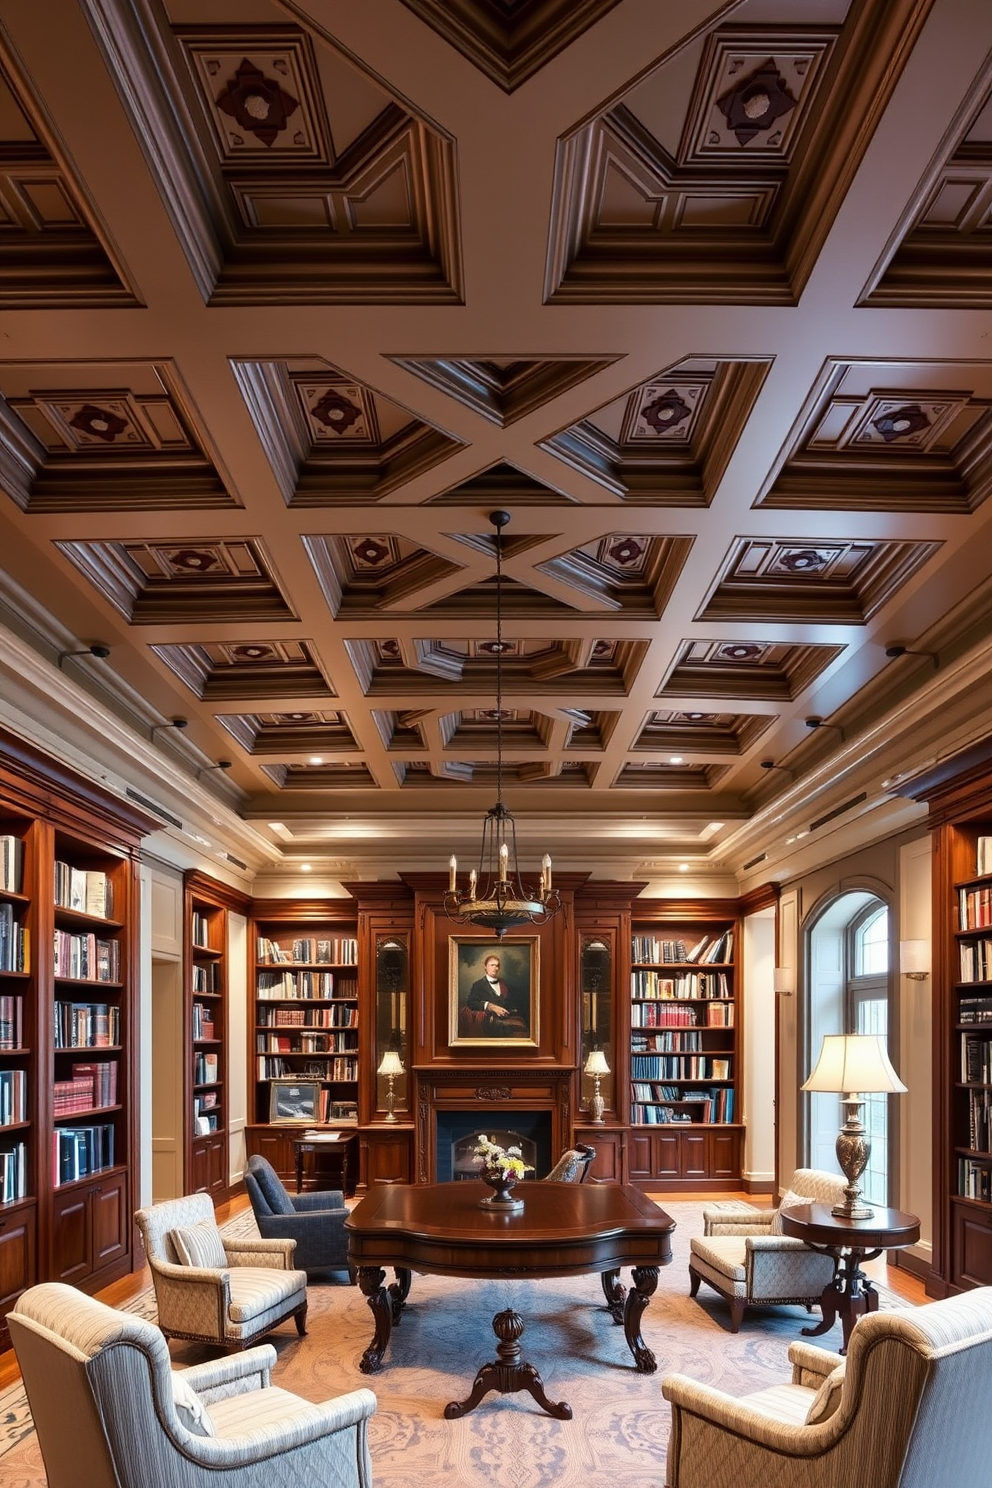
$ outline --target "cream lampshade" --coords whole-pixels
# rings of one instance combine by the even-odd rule
[[[387,1077],[387,1122],[395,1122],[396,1118],[394,1110],[394,1082],[397,1075],[404,1073],[404,1066],[398,1053],[394,1050],[386,1050],[376,1072]]]
[[[592,1124],[603,1124],[603,1119],[605,1104],[600,1088],[601,1077],[610,1073],[609,1065],[602,1050],[593,1050],[588,1054],[584,1067],[584,1073],[593,1077],[594,1087],[589,1107]]]
[[[871,1147],[870,1137],[861,1120],[860,1109],[865,1093],[904,1093],[907,1089],[890,1063],[883,1038],[878,1035],[826,1035],[816,1065],[803,1087],[803,1091],[840,1094],[846,1110],[846,1121],[837,1138],[836,1152],[839,1165],[847,1180],[844,1201],[832,1208],[833,1215],[854,1220],[872,1218],[874,1211],[861,1201],[860,1179],[868,1163]]]

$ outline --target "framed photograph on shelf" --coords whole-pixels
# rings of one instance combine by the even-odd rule
[[[453,936],[449,938],[449,1046],[479,1045],[527,1047],[539,1047],[539,936],[505,937],[501,942],[490,936]]]
[[[270,1123],[311,1124],[318,1121],[321,1086],[319,1081],[279,1078],[271,1080],[270,1099]]]

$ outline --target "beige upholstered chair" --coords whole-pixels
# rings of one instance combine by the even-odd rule
[[[366,1423],[377,1407],[374,1395],[364,1388],[316,1405],[269,1384],[276,1351],[266,1344],[240,1355],[173,1371],[165,1338],[152,1323],[106,1306],[65,1284],[48,1282],[23,1292],[8,1320],[51,1488],[237,1488],[293,1488],[309,1483],[345,1488],[367,1488],[372,1482]]]
[[[197,1194],[149,1206],[135,1214],[153,1280],[160,1328],[166,1336],[215,1343],[230,1349],[243,1348],[289,1317],[294,1317],[301,1337],[306,1332],[307,1273],[293,1268],[295,1239],[241,1239],[225,1242],[216,1225],[212,1201],[207,1194]]]
[[[678,1374],[662,1379],[662,1393],[673,1405],[666,1478],[667,1488],[958,1488],[990,1482],[989,1420],[992,1416],[992,1288],[983,1288],[918,1308],[870,1314],[857,1321],[846,1360],[806,1343],[792,1343],[793,1381],[737,1400]]]
[[[730,1303],[731,1329],[736,1334],[748,1305],[799,1304],[809,1308],[816,1304],[835,1273],[832,1258],[808,1249],[802,1242],[777,1233],[778,1210],[762,1209],[745,1203],[727,1202],[704,1208],[704,1236],[690,1239],[690,1294],[695,1297],[703,1280]],[[844,1177],[811,1169],[797,1169],[778,1208],[803,1203],[818,1202],[833,1205],[843,1197]]]
[[[595,1148],[581,1144],[575,1148],[566,1150],[558,1160],[542,1181],[546,1181],[581,1183],[585,1181],[595,1157]]]

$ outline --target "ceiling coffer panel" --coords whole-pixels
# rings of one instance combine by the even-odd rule
[[[648,642],[632,640],[584,639],[572,641],[527,640],[504,637],[502,663],[505,694],[549,693],[574,696],[577,691],[590,695],[624,694],[631,688],[648,650]],[[426,677],[439,693],[456,689],[463,694],[492,696],[496,679],[495,641],[421,640],[410,644],[396,637],[373,640],[345,640],[345,647],[367,695],[409,694],[423,689]]]
[[[797,698],[845,651],[843,646],[741,640],[728,641],[687,640],[682,643],[673,665],[658,692],[657,697],[681,696],[706,698],[792,700]]]
[[[235,714],[216,714],[217,720],[249,755],[287,755],[306,754],[312,763],[321,763],[312,757],[330,753],[358,753],[358,746],[345,716],[341,712],[324,710],[316,711],[294,710],[285,712],[262,712]]]
[[[313,642],[309,640],[284,641],[253,639],[236,642],[165,643],[153,645],[150,650],[199,698],[209,702],[221,702],[302,698],[313,700],[333,697],[335,692],[317,658]]]

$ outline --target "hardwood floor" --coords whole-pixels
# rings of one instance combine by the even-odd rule
[[[887,1264],[884,1258],[866,1264],[864,1269],[874,1280],[884,1285],[913,1305],[920,1305],[928,1300],[923,1281],[899,1266]],[[96,1295],[109,1306],[117,1307],[133,1299],[152,1283],[147,1267],[118,1280]],[[0,1354],[0,1389],[5,1389],[20,1377],[13,1351],[9,1350]],[[216,1208],[218,1223],[222,1224],[248,1207],[248,1196],[240,1195]],[[771,1202],[742,1193],[741,1194],[691,1195],[704,1203],[709,1199],[741,1198],[758,1205],[772,1207]],[[667,1196],[672,1202],[684,1201],[688,1196],[684,1193],[667,1195],[661,1192],[652,1195],[663,1208]]]

